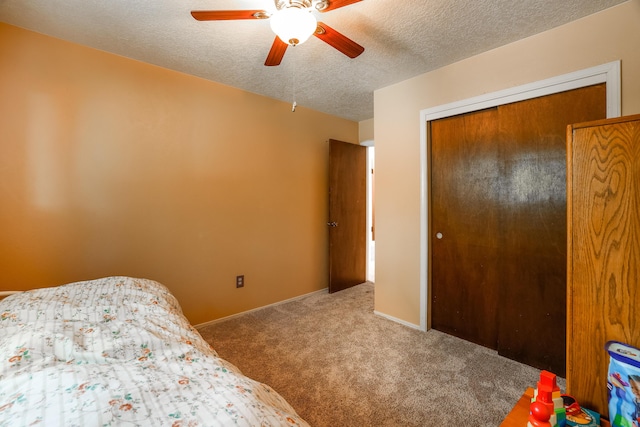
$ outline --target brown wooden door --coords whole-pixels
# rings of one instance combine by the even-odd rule
[[[330,140],[329,171],[329,219],[328,223],[329,233],[329,292],[334,292],[366,282],[366,147],[334,140]]]
[[[506,208],[502,230],[504,236],[502,285],[500,289],[498,352],[507,357],[565,376],[566,362],[566,249],[567,234],[566,219],[566,128],[568,124],[606,118],[606,86],[601,84],[502,106],[499,109],[501,156],[504,167],[504,186],[502,205]]]
[[[499,194],[500,167],[495,139],[498,130],[497,109],[491,109],[435,121],[431,123],[431,202],[432,234],[431,238],[432,256],[432,327],[487,347],[495,348],[497,336],[497,314],[499,273],[500,267],[498,250],[501,244],[496,231],[499,227],[499,210],[495,208]]]
[[[566,126],[570,123],[606,116],[606,96],[604,84],[506,105],[497,108],[431,122],[431,166],[432,327],[498,350],[500,354],[563,376],[565,371],[566,303]]]

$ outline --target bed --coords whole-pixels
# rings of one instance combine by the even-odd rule
[[[165,286],[152,280],[123,277],[111,277],[24,292],[9,296],[0,301],[0,426],[121,426],[309,426],[282,397],[270,387],[246,377],[234,366],[221,358],[185,318],[177,301]]]

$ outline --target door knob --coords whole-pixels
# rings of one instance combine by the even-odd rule
[[[443,234],[441,232],[437,232],[439,233],[436,233],[436,237],[437,239],[441,239],[443,238]]]
[[[336,222],[328,222],[327,225],[331,227],[337,227],[338,225],[338,223]]]

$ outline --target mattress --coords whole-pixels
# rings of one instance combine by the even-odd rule
[[[125,277],[109,277],[48,288],[38,289],[9,296],[0,302],[0,426],[138,426],[307,426],[285,399],[269,386],[246,377],[233,365],[221,358],[185,318],[176,299],[163,284],[150,280]]]

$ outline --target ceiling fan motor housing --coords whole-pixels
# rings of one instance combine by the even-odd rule
[[[329,0],[275,0],[277,10],[280,10],[284,8],[297,7],[295,8],[307,9],[313,7],[318,11],[322,11],[326,9],[329,5]]]

